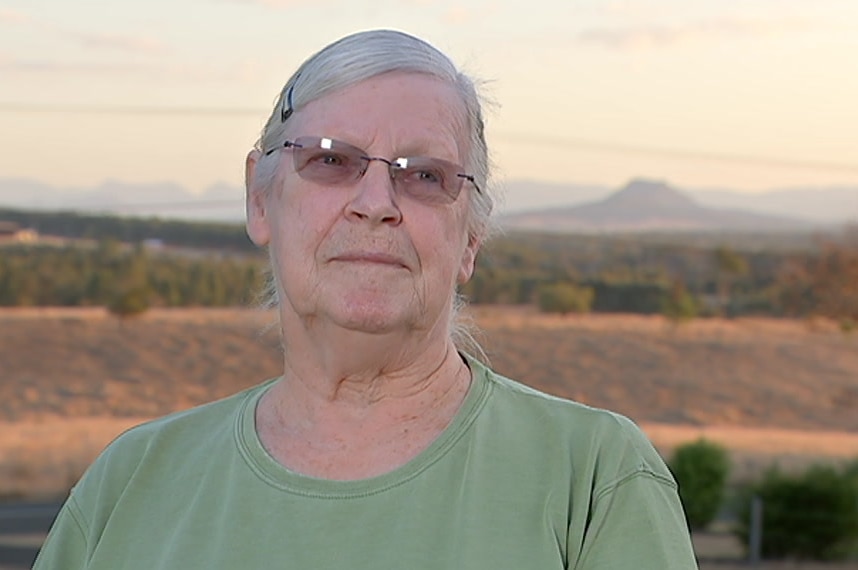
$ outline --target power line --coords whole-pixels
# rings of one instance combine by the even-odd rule
[[[730,153],[713,152],[639,145],[570,137],[501,132],[494,134],[497,138],[511,142],[559,148],[572,148],[591,151],[651,156],[688,160],[702,160],[794,169],[805,169],[858,174],[858,164],[852,164],[836,162]],[[47,105],[23,103],[0,103],[0,112],[25,113],[72,113],[95,114],[148,115],[201,116],[265,117],[270,112],[262,109],[246,108],[155,107],[150,106],[70,105]]]
[[[634,154],[686,159],[741,163],[782,168],[793,168],[848,172],[858,174],[858,164],[851,164],[823,161],[712,152],[656,147],[651,147],[585,139],[522,134],[498,133],[498,138],[537,145],[611,152],[625,154]]]
[[[244,199],[243,195],[233,199],[221,199],[190,201],[164,202],[152,202],[150,203],[142,202],[119,204],[109,206],[109,210],[115,212],[140,212],[152,210],[156,210],[160,212],[171,211],[179,211],[203,209],[221,209],[226,207],[235,208],[244,208]]]
[[[0,103],[0,112],[24,113],[91,114],[151,115],[217,116],[245,116],[262,117],[271,112],[260,109],[246,108],[212,108],[190,107],[157,107],[135,106],[83,105],[44,105],[24,103]]]

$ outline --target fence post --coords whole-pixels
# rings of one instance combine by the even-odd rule
[[[751,565],[758,566],[761,560],[763,524],[763,502],[761,498],[755,495],[752,499],[751,506],[750,521],[749,544],[749,561]]]

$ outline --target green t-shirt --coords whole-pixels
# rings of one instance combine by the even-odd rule
[[[674,481],[658,454],[635,425],[622,416],[543,394],[494,373],[471,360],[473,383],[457,416],[436,441],[406,465],[378,477],[347,482],[310,478],[285,469],[264,450],[254,428],[254,408],[270,382],[220,401],[153,421],[126,432],[109,446],[71,492],[37,560],[35,570],[281,569],[294,570],[515,570],[581,569],[687,570],[697,568]]]

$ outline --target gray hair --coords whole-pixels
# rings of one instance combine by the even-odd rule
[[[470,237],[484,242],[493,232],[491,214],[493,206],[490,184],[490,161],[484,132],[483,105],[475,80],[459,70],[447,56],[423,40],[401,32],[389,30],[372,30],[349,35],[327,46],[306,60],[285,84],[255,146],[261,153],[257,164],[255,185],[267,190],[273,186],[279,161],[276,153],[268,157],[265,153],[284,144],[289,115],[312,101],[365,80],[390,72],[412,72],[430,75],[453,85],[465,106],[469,139],[465,168],[479,188],[480,192],[470,192],[468,232]],[[453,315],[450,329],[453,340],[460,349],[470,349],[479,355],[484,355],[460,313],[465,300],[454,291]],[[272,274],[264,296],[265,305],[274,306],[278,304],[276,283]]]

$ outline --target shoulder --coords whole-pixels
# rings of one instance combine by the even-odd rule
[[[247,402],[260,394],[273,381],[268,381],[228,397],[146,422],[128,430],[116,438],[105,450],[105,455],[120,454],[129,448],[140,451],[167,443],[175,444],[187,439],[199,442],[199,435],[220,433],[224,429],[231,430],[237,413]]]
[[[121,434],[109,444],[93,463],[72,491],[72,497],[81,502],[90,502],[96,495],[101,498],[112,495],[119,495],[132,479],[169,465],[187,464],[223,449],[224,443],[232,440],[241,411],[259,396],[273,381],[269,381],[223,399],[162,417],[136,426]]]
[[[629,476],[646,475],[671,486],[675,486],[673,478],[661,457],[642,430],[631,420],[622,414],[547,394],[492,371],[481,364],[475,364],[475,371],[483,375],[491,387],[491,401],[486,405],[499,416],[494,424],[503,424],[535,445],[546,449],[555,454],[565,454],[579,476],[584,473],[607,486],[614,484]]]

